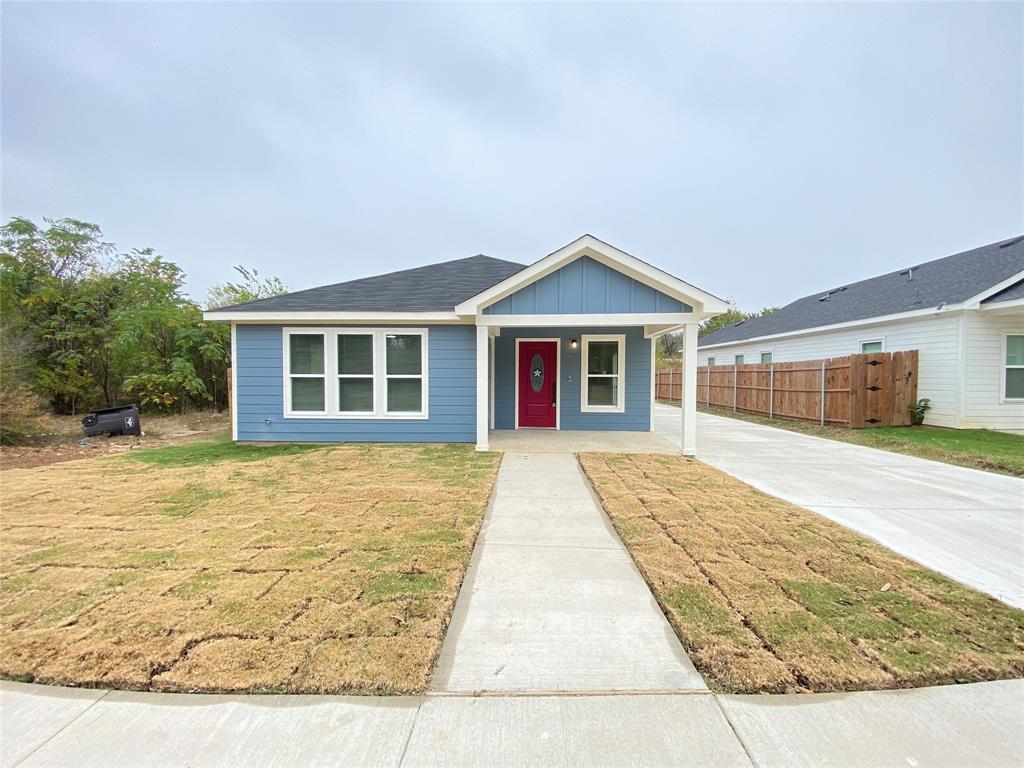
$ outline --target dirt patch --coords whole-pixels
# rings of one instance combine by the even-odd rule
[[[55,684],[177,691],[415,693],[424,690],[441,643],[497,471],[497,454],[478,454],[467,446],[239,446],[224,441],[177,446],[50,467],[4,470],[0,541],[0,675]]]
[[[579,459],[619,533],[694,662],[715,689],[726,692],[816,692],[895,688],[1021,677],[1024,672],[1024,613],[932,572],[825,518],[760,492],[726,474],[694,460],[671,456],[586,454]]]
[[[230,425],[228,414],[197,412],[188,415],[158,416],[145,415],[141,417],[144,432],[143,436],[85,437],[79,416],[50,417],[46,419],[43,431],[31,437],[23,446],[0,446],[0,469],[28,468],[128,452],[148,448],[157,448],[190,441],[201,440],[226,432]]]

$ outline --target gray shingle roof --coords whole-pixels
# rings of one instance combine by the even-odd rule
[[[986,299],[981,302],[983,304],[991,304],[1024,298],[1024,279],[1008,287]]]
[[[702,347],[917,310],[962,302],[1024,270],[1024,237],[1018,237],[914,266],[911,275],[904,269],[800,298],[769,315],[722,328],[699,339],[698,345]],[[828,300],[821,300],[828,293]]]
[[[299,291],[219,309],[214,311],[450,311],[458,304],[523,269],[525,265],[481,255]]]

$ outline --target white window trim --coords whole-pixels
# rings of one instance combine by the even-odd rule
[[[745,364],[745,353],[734,354],[734,366],[738,365]],[[737,358],[742,358],[742,360],[737,360]]]
[[[709,356],[706,361],[706,366],[709,367],[714,367],[716,364],[715,356]]]
[[[299,326],[283,328],[283,419],[423,420],[429,419],[428,342],[428,329],[403,327],[314,327]],[[369,378],[362,374],[337,374],[337,336],[346,335],[369,335],[373,337],[373,378],[374,410],[364,412],[343,412],[338,409],[338,381],[342,378]],[[291,406],[290,339],[291,335],[324,335],[324,374],[294,374],[295,377],[322,378],[326,386],[324,411],[292,411]],[[388,334],[421,335],[421,375],[387,375],[386,370],[386,338]],[[400,379],[421,379],[421,394],[422,410],[418,412],[390,412],[386,408],[388,378]]]
[[[1006,392],[1006,371],[1009,369],[1023,369],[1024,365],[1009,365],[1007,361],[1008,336],[1024,336],[1024,330],[1017,331],[1011,330],[1002,331],[1001,338],[1001,357],[1000,380],[1000,402],[1010,404],[1020,403],[1024,402],[1024,398],[1011,397],[1007,397]]]
[[[884,353],[886,350],[885,337],[874,337],[872,338],[866,338],[858,341],[858,354],[871,354],[863,352],[863,348],[864,344],[873,343],[880,343],[882,348],[878,351]]]
[[[769,365],[774,363],[774,349],[760,350],[758,354],[758,359],[760,364],[769,364]],[[762,356],[767,354],[771,356],[771,360],[769,362],[765,363]]]
[[[581,339],[581,378],[580,382],[581,402],[581,412],[590,413],[623,413],[625,409],[625,391],[626,387],[625,372],[626,340],[625,334],[582,334]],[[615,341],[619,344],[617,376],[618,380],[618,393],[617,404],[612,406],[594,405],[588,404],[588,388],[590,375],[588,371],[588,349],[590,341]],[[599,377],[606,377],[612,374],[594,374]]]

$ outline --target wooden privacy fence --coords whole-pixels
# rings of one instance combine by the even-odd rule
[[[765,415],[771,418],[787,418],[855,428],[878,426],[909,426],[912,422],[909,407],[917,401],[918,350],[888,353],[869,353],[826,359],[779,363],[764,363],[737,365],[699,366],[697,376],[697,402],[704,405]],[[656,373],[656,399],[672,401],[682,399],[682,370],[669,368]]]

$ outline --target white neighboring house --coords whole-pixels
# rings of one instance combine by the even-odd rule
[[[957,428],[985,428],[1024,433],[1024,235],[798,299],[772,314],[722,328],[698,340],[698,365],[732,365],[737,363],[784,362],[841,356],[853,353],[919,349],[918,396],[932,400],[926,424]]]

